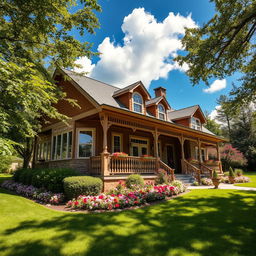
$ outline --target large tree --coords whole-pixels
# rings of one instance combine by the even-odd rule
[[[187,73],[190,77],[193,84],[197,84],[201,79],[208,84],[210,79],[215,77],[222,78],[231,75],[235,72],[241,72],[245,75],[240,79],[241,85],[235,87],[231,93],[234,102],[238,105],[242,105],[247,102],[256,100],[256,46],[255,42],[256,28],[256,0],[210,0],[215,3],[216,13],[208,23],[201,27],[186,29],[186,33],[182,41],[184,47],[187,52],[186,56],[178,56],[177,60],[180,64],[187,63],[189,66]]]
[[[222,136],[223,134],[221,127],[221,125],[219,124],[214,120],[210,118],[209,112],[205,112],[205,115],[207,123],[206,123],[205,127],[210,131],[219,136]]]
[[[31,152],[26,147],[28,139],[32,138],[40,129],[40,121],[47,116],[53,118],[62,119],[66,118],[59,114],[53,106],[60,99],[65,98],[65,94],[56,87],[49,71],[47,67],[74,67],[77,58],[83,56],[90,57],[93,53],[91,50],[91,45],[87,42],[81,42],[77,40],[72,36],[71,32],[77,30],[82,36],[85,33],[94,33],[94,29],[99,26],[95,11],[101,10],[96,0],[80,0],[78,7],[76,2],[72,0],[64,0],[62,1],[54,0],[32,1],[20,0],[2,0],[0,4],[0,118],[0,146],[5,145],[0,148],[0,155],[12,143],[10,139],[19,143],[20,150]]]

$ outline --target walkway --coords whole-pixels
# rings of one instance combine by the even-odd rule
[[[232,189],[243,190],[252,191],[256,191],[256,188],[248,187],[243,187],[235,186],[232,184],[225,184],[221,183],[219,186],[219,189]],[[212,189],[215,187],[213,186],[189,186],[188,189]]]

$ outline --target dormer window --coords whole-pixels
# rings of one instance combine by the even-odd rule
[[[139,93],[135,92],[137,93],[133,93],[132,100],[133,98],[133,111],[135,112],[142,113],[143,111],[143,101],[142,97]]]
[[[161,120],[166,120],[166,115],[164,106],[162,104],[158,104],[158,118]]]
[[[201,130],[201,123],[199,119],[194,117],[192,117],[191,120],[191,128],[198,130]]]

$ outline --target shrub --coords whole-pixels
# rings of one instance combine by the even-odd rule
[[[165,170],[161,169],[157,172],[157,178],[156,176],[155,183],[158,184],[166,184],[168,183],[168,179],[167,172]]]
[[[144,185],[144,181],[142,177],[138,174],[133,174],[129,176],[126,181],[126,185],[128,188],[132,188],[134,186],[142,186]]]
[[[179,194],[180,193],[185,192],[186,188],[185,184],[181,181],[179,180],[175,180],[170,184],[176,187]]]
[[[16,182],[20,182],[21,184],[21,180],[23,177],[22,178],[23,174],[27,169],[21,168],[22,169],[18,169],[14,172],[13,177],[14,181]]]
[[[216,179],[218,178],[218,175],[215,169],[213,172],[213,178]]]
[[[241,169],[235,169],[235,176],[242,176],[243,174],[243,170]]]
[[[235,177],[235,174],[232,167],[230,167],[229,170],[229,177]]]
[[[76,198],[81,195],[87,196],[88,195],[97,195],[101,192],[103,185],[102,179],[98,178],[89,176],[76,176],[74,177],[69,177],[65,178],[63,182],[64,184],[64,191],[67,198],[70,199]]]
[[[38,188],[45,188],[50,191],[55,192],[62,192],[64,191],[63,186],[63,182],[64,178],[72,176],[76,176],[80,174],[79,173],[73,169],[67,168],[45,168],[43,169],[34,169],[32,170],[33,174],[32,179],[32,185]]]
[[[224,171],[224,176],[229,176],[229,172],[227,170],[225,173]]]
[[[199,186],[199,185],[198,181],[195,181],[191,184],[194,186]]]
[[[2,157],[1,155],[0,168],[0,173],[8,173],[10,169],[13,159],[13,157],[8,155],[8,156],[3,155]]]

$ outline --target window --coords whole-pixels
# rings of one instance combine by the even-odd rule
[[[205,149],[203,149],[205,148],[201,149],[201,153],[202,161],[205,161],[206,159]]]
[[[165,108],[164,107],[162,104],[159,104],[158,107],[158,118],[161,120],[166,120]]]
[[[50,159],[50,153],[51,143],[48,139],[48,141],[46,141],[38,143],[37,148],[37,160],[42,161],[49,161]]]
[[[90,157],[94,155],[94,139],[95,141],[94,129],[82,129],[78,131],[78,158],[85,158]]]
[[[122,152],[123,148],[122,150],[122,136],[121,134],[117,134],[113,133],[112,136],[112,153],[117,152]]]
[[[132,97],[133,101],[133,111],[135,112],[142,113],[143,111],[143,101],[142,96],[138,93],[134,93]]]
[[[54,135],[52,141],[52,160],[70,159],[72,155],[72,132],[66,132],[56,135]]]
[[[201,123],[199,119],[194,117],[192,117],[191,120],[191,128],[198,130],[201,130]]]

